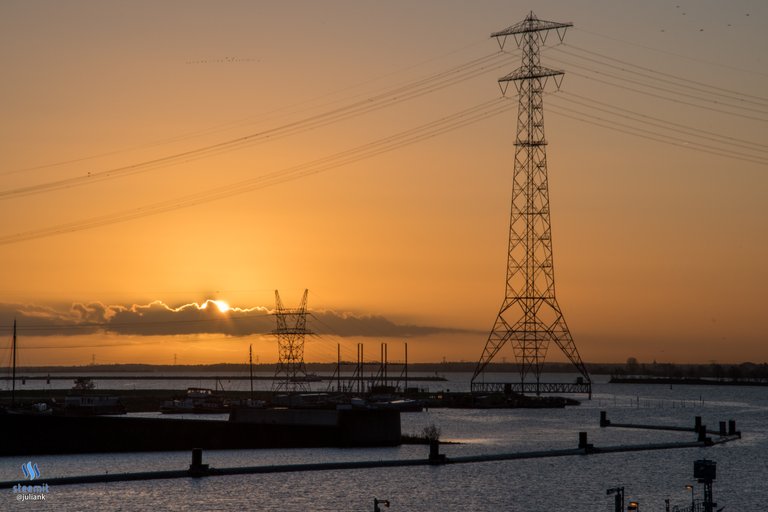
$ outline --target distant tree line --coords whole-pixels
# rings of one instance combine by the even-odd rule
[[[688,364],[658,363],[654,361],[650,363],[639,363],[635,357],[627,358],[626,365],[615,367],[610,374],[618,376],[634,376],[657,377],[680,379],[686,378],[697,379],[710,379],[721,381],[768,382],[768,363],[759,364],[748,362],[737,364],[721,364],[714,362],[707,364]],[[594,373],[603,373],[598,371]]]
[[[590,374],[598,374],[625,377],[644,377],[705,379],[768,382],[768,363],[759,364],[748,362],[737,364],[719,364],[715,362],[703,364],[646,363],[640,363],[635,357],[629,357],[625,363],[585,363]],[[177,365],[121,364],[74,366],[27,367],[23,371],[41,373],[80,372],[84,374],[127,372],[156,372],[160,374],[179,372],[218,372],[225,373],[248,372],[248,364],[220,363],[218,364]],[[477,363],[464,361],[456,362],[449,362],[429,363],[409,363],[409,372],[430,373],[441,374],[455,372],[473,373]],[[571,363],[552,362],[544,364],[544,373],[574,373],[575,369]],[[336,368],[336,363],[321,363],[307,362],[306,371],[321,374],[332,374]],[[510,362],[489,363],[486,372],[518,372],[517,364]],[[271,372],[275,371],[275,365],[271,363],[254,364],[254,371]],[[375,361],[365,361],[366,374],[374,371],[381,362]],[[398,372],[402,369],[403,361],[389,361],[390,371]],[[342,372],[348,372],[356,363],[352,361],[342,361]]]

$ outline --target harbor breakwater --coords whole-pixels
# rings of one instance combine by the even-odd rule
[[[188,450],[195,448],[212,449],[322,447],[395,446],[401,443],[400,412],[392,410],[305,410],[266,409],[234,412],[229,421],[153,418],[122,416],[73,417],[49,415],[0,414],[0,428],[4,435],[0,437],[0,456],[19,455]]]

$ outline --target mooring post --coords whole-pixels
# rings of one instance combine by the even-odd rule
[[[719,435],[721,436],[725,436],[727,435],[726,426],[726,422],[724,421],[720,421],[719,424]]]
[[[202,448],[193,448],[192,453],[192,462],[189,467],[189,474],[196,477],[203,476],[208,474],[209,466],[208,464],[202,464]]]
[[[587,432],[579,432],[579,443],[578,448],[580,449],[584,449],[586,454],[592,451],[593,445],[588,443],[587,440],[588,442]]]
[[[430,439],[429,442],[430,451],[429,454],[429,464],[444,464],[446,461],[446,456],[439,453],[439,439]]]
[[[701,430],[702,425],[702,421],[701,416],[695,416],[695,425],[694,429],[697,433],[698,432]]]
[[[706,425],[700,425],[700,427],[698,430],[698,441],[701,442],[705,442],[706,440],[706,433],[707,435],[706,429]]]
[[[194,448],[192,451],[192,466],[200,466],[202,463],[202,449],[200,448]]]
[[[600,427],[603,428],[608,426],[612,423],[607,418],[607,412],[605,411],[600,411]]]
[[[736,424],[735,420],[729,420],[728,425],[728,435],[737,435]]]

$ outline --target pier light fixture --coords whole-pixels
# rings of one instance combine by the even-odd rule
[[[694,488],[694,486],[690,484],[686,484],[688,485],[685,485],[685,489],[690,490],[691,494],[691,511],[693,512],[695,507]]]
[[[609,495],[615,495],[614,508],[614,512],[624,512],[624,487],[617,487],[615,488],[607,489],[606,494]]]

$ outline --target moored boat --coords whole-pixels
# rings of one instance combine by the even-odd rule
[[[119,397],[106,395],[74,395],[65,397],[63,406],[54,408],[54,413],[58,415],[75,416],[116,415],[126,414],[126,409]]]
[[[212,389],[205,388],[188,388],[184,398],[169,400],[164,402],[160,409],[161,414],[214,414],[225,413],[229,411],[229,406],[222,398],[214,394]]]

